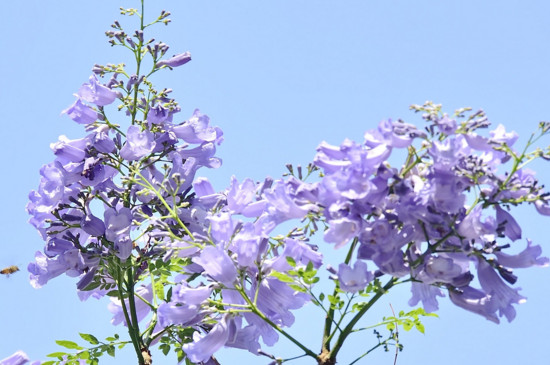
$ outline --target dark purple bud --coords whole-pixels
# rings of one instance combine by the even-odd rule
[[[98,64],[94,64],[93,69],[92,67],[92,72],[95,74],[102,74],[104,71],[104,66]]]
[[[133,85],[136,84],[137,80],[138,80],[138,76],[134,74],[130,77],[126,87],[128,91],[130,91]]]
[[[129,37],[126,38],[127,43],[132,47],[130,48],[135,48],[135,44],[133,40]]]
[[[143,33],[144,32],[140,30],[136,30],[135,33],[135,37],[142,43],[144,42]]]
[[[113,74],[108,82],[105,86],[111,89],[116,85],[118,84],[118,80],[116,79],[118,75],[118,73],[113,73]]]

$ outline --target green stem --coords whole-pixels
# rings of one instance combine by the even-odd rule
[[[335,345],[333,349],[330,353],[330,359],[334,364],[336,361],[336,357],[343,344],[348,336],[352,333],[353,329],[356,324],[362,317],[390,288],[394,286],[398,279],[393,277],[392,277],[384,287],[380,290],[376,294],[353,318],[344,329],[338,338]]]
[[[292,336],[285,331],[273,322],[262,313],[250,299],[241,287],[237,289],[243,298],[249,305],[252,312],[260,317],[264,321],[267,323],[278,332],[280,333],[305,352],[306,355],[316,359],[318,358],[316,353],[315,353],[306,347]]]
[[[124,298],[123,291],[123,282],[124,282],[122,273],[119,265],[118,264],[117,275],[117,284],[119,295],[119,300],[120,300],[128,330],[128,332],[137,355],[139,364],[143,364],[144,360],[141,351],[138,336],[139,338],[139,332],[136,333],[132,324]]]
[[[330,343],[333,337],[336,332],[332,333],[332,324],[336,322],[334,320],[335,306],[331,305],[325,319],[325,325],[323,333],[322,346],[322,352],[330,352]],[[347,265],[351,260],[351,258],[358,242],[358,238],[355,238],[352,243],[346,257],[345,262]],[[333,293],[333,297],[337,297],[339,290],[339,284],[336,280],[335,287]]]
[[[134,333],[135,341],[138,342],[134,345],[139,349],[138,360],[140,365],[145,363],[142,353],[142,349],[145,348],[140,332],[136,309],[134,289],[135,283],[133,276],[133,272],[132,267],[129,267],[126,272],[128,280],[127,284],[128,290],[128,299],[130,310],[130,314],[132,322],[130,326],[130,322],[128,325],[129,331],[132,326],[132,330]]]

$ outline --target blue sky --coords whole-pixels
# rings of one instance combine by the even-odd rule
[[[153,79],[158,87],[171,87],[182,108],[182,121],[198,107],[225,131],[225,141],[218,150],[225,163],[220,170],[206,172],[218,190],[227,186],[230,176],[259,178],[282,175],[285,163],[308,164],[322,139],[337,145],[345,138],[361,140],[364,132],[386,118],[401,118],[412,123],[422,123],[407,107],[432,99],[449,111],[464,106],[484,109],[495,125],[501,123],[521,134],[520,145],[541,120],[550,120],[550,28],[548,22],[550,3],[543,1],[304,1],[182,1],[150,0],[146,11],[151,17],[163,9],[171,10],[173,22],[169,27],[158,27],[154,37],[170,45],[170,54],[191,51],[193,62]],[[90,75],[92,64],[128,62],[126,54],[108,45],[103,33],[116,18],[130,29],[131,22],[118,14],[118,7],[138,7],[138,0],[54,1],[0,1],[0,47],[1,106],[4,111],[1,124],[3,172],[0,181],[3,207],[0,211],[0,266],[26,266],[43,243],[28,221],[25,209],[28,192],[39,184],[39,168],[53,158],[48,146],[61,134],[77,139],[84,134],[82,128],[58,113],[74,101],[72,95]],[[519,362],[546,363],[550,300],[550,270],[536,268],[519,273],[518,285],[529,301],[517,308],[519,314],[513,323],[496,325],[441,300],[440,319],[426,319],[426,335],[399,332],[406,349],[398,357],[399,365],[485,363],[513,364]],[[111,326],[106,300],[81,302],[76,298],[75,279],[62,277],[37,290],[30,287],[25,270],[8,278],[0,277],[0,359],[22,348],[34,359],[45,359],[45,354],[57,351],[56,339],[78,340],[78,332],[92,333],[102,338],[125,329]],[[538,216],[533,209],[521,209],[517,215],[525,234],[550,254],[550,243],[546,229],[550,218]],[[316,348],[320,342],[322,314],[308,307],[292,331]],[[389,303],[397,310],[407,309],[408,292],[405,287],[384,298],[366,322],[371,323],[391,314]],[[266,364],[270,361],[231,350],[220,355],[222,365],[240,362]],[[371,347],[373,335],[359,335],[348,349]],[[377,352],[369,363],[393,364],[393,353]],[[542,183],[550,181],[549,167],[541,162],[534,166]],[[274,352],[279,356],[292,356],[300,353],[284,342]],[[104,364],[135,363],[129,346],[121,357]],[[173,363],[156,354],[155,363]],[[340,363],[350,362],[345,354]]]

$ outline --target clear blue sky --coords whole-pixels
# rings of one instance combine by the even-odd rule
[[[350,1],[186,1],[150,0],[146,10],[151,17],[164,8],[173,12],[171,26],[156,28],[161,32],[157,38],[172,46],[169,54],[191,51],[193,62],[153,80],[160,87],[171,87],[182,106],[181,120],[187,118],[197,106],[224,130],[226,138],[218,153],[225,160],[222,169],[207,172],[218,190],[226,186],[231,175],[260,179],[267,175],[280,176],[287,162],[307,164],[322,139],[337,145],[346,137],[360,141],[365,130],[373,128],[380,120],[390,117],[421,124],[418,118],[407,110],[410,104],[433,100],[451,111],[465,105],[484,109],[495,124],[500,123],[520,133],[522,143],[540,120],[550,120],[550,28],[548,24],[549,1]],[[0,182],[3,206],[0,212],[0,267],[16,264],[24,269],[44,243],[28,223],[25,208],[28,192],[39,184],[39,168],[53,158],[48,146],[62,133],[73,139],[83,136],[82,128],[58,113],[74,101],[72,95],[90,75],[92,64],[127,61],[127,55],[109,46],[103,34],[114,19],[122,20],[118,7],[138,7],[138,0],[50,1],[0,1],[0,80],[2,178]],[[496,325],[441,300],[440,319],[426,319],[426,335],[399,332],[406,349],[398,357],[398,365],[435,364],[486,364],[547,363],[550,320],[550,269],[519,271],[518,285],[529,301],[517,308],[519,314],[514,322]],[[79,340],[78,331],[104,337],[116,332],[124,336],[124,328],[110,326],[106,300],[78,302],[74,280],[63,276],[37,291],[29,286],[27,272],[19,272],[8,278],[0,277],[0,359],[22,348],[33,359],[45,359],[45,354],[59,350],[55,339]],[[540,217],[532,209],[523,209],[517,219],[523,224],[525,237],[530,237],[550,255],[549,218]],[[308,306],[306,314],[292,331],[318,349],[322,314]],[[400,290],[384,299],[365,325],[390,314],[389,303],[397,310],[407,309],[408,290]],[[230,350],[219,355],[221,364],[250,363],[267,364],[269,360]],[[393,354],[381,351],[361,363],[393,364]],[[370,347],[375,338],[370,333],[350,344],[349,349]],[[103,364],[136,363],[129,346],[117,361],[109,360]],[[535,166],[543,183],[550,182],[550,166],[540,163]],[[284,343],[273,352],[281,357],[300,353]],[[155,364],[174,363],[155,353]],[[340,363],[347,364],[352,357],[343,356]]]

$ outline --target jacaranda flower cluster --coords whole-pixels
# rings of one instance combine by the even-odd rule
[[[80,299],[109,296],[114,325],[125,324],[140,364],[151,364],[151,348],[156,345],[166,354],[173,349],[180,359],[199,364],[217,364],[214,354],[223,347],[234,347],[279,360],[261,347],[274,345],[281,335],[291,340],[300,350],[320,364],[334,364],[342,344],[360,319],[383,294],[396,284],[411,283],[410,305],[422,307],[408,314],[421,332],[423,328],[417,317],[438,310],[438,297],[448,296],[455,305],[498,323],[501,316],[510,321],[516,316],[516,305],[526,300],[515,287],[514,269],[549,265],[539,246],[524,237],[511,209],[520,204],[531,204],[541,215],[550,215],[549,197],[526,164],[539,157],[548,158],[549,150],[531,149],[537,140],[549,133],[550,124],[542,122],[525,149],[515,150],[517,135],[500,124],[492,130],[484,113],[461,109],[450,115],[441,112],[441,106],[429,102],[410,107],[425,119],[421,128],[404,122],[387,120],[365,133],[361,143],[346,139],[338,146],[321,143],[312,163],[305,169],[289,165],[287,177],[260,181],[232,179],[227,189],[218,193],[198,169],[218,167],[222,164],[216,153],[224,133],[197,110],[185,120],[169,89],[156,90],[150,80],[156,72],[181,66],[192,60],[188,51],[167,57],[168,45],[145,38],[147,28],[158,23],[168,24],[168,11],[146,25],[142,9],[122,9],[122,13],[139,18],[139,29],[128,35],[117,20],[106,34],[113,46],[125,47],[135,55],[137,69],[129,73],[123,64],[94,65],[90,79],[77,89],[75,102],[62,112],[85,128],[86,134],[77,140],[62,136],[50,146],[56,158],[40,170],[40,186],[30,194],[27,209],[46,246],[28,267],[32,286],[39,288],[62,273],[76,278]],[[288,331],[295,321],[294,311],[308,304],[320,307],[325,324],[320,351],[310,350]],[[105,348],[83,349],[50,362],[82,361],[92,363],[120,339],[114,337]],[[315,288],[320,279],[334,283],[334,292],[325,295]],[[333,249],[346,251],[342,262],[325,262]],[[393,326],[385,343],[398,345]],[[93,335],[84,335],[85,340],[96,346]]]

